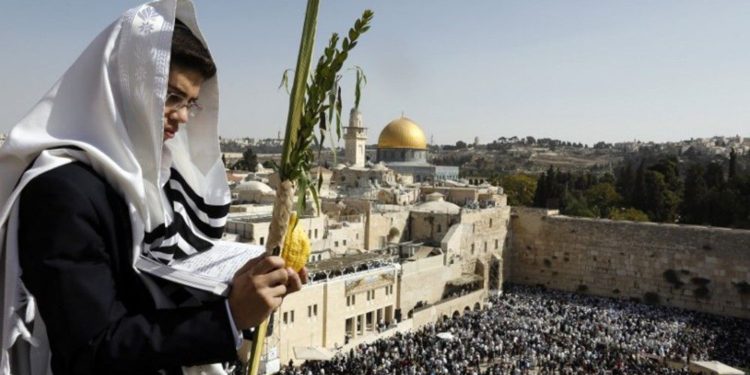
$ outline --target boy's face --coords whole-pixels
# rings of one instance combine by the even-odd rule
[[[180,125],[188,122],[191,111],[198,111],[200,107],[197,102],[201,86],[204,80],[201,74],[194,70],[173,66],[170,69],[167,95],[164,110],[163,141],[173,138],[179,129]]]

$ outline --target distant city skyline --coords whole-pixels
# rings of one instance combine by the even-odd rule
[[[421,126],[428,138],[438,144],[473,143],[475,136],[484,144],[500,137],[529,136],[585,143],[641,141],[665,142],[717,136],[747,136],[750,129],[750,57],[750,30],[745,26],[750,16],[750,2],[677,0],[641,1],[480,1],[460,3],[441,0],[428,2],[386,0],[375,2],[355,1],[344,2],[322,1],[319,17],[317,52],[333,32],[345,32],[365,7],[375,11],[372,29],[365,35],[349,59],[349,67],[362,66],[368,79],[360,106],[368,132],[368,144],[376,143],[380,130],[403,113]],[[305,2],[214,2],[198,0],[196,4],[200,25],[218,65],[221,91],[220,134],[225,137],[273,138],[283,131],[287,110],[287,93],[277,89],[283,71],[295,65]],[[91,40],[122,12],[142,2],[126,0],[110,1],[79,0],[63,2],[14,2],[4,10],[4,21],[0,26],[0,47],[5,53],[0,68],[0,132],[8,132],[67,69]],[[346,70],[343,80],[344,125],[353,102],[354,73]]]

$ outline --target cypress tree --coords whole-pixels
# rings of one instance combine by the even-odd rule
[[[545,173],[541,173],[538,179],[533,201],[533,206],[542,208],[546,207],[546,194],[547,196],[546,187],[546,182]]]
[[[688,170],[685,179],[685,191],[681,209],[682,213],[682,221],[686,223],[695,224],[701,224],[705,223],[705,219],[704,204],[708,191],[704,177],[704,170],[703,166],[699,164],[694,164]]]
[[[640,164],[637,170],[634,183],[631,202],[632,206],[642,211],[647,212],[646,202],[647,196],[647,190],[645,176],[646,169],[645,164],[645,160],[641,160]]]
[[[734,180],[737,175],[737,156],[736,152],[734,148],[731,148],[729,163],[729,170],[728,177],[730,181]]]

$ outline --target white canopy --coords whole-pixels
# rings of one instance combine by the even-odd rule
[[[745,375],[745,372],[734,368],[724,364],[718,361],[691,361],[690,366],[690,371],[693,372],[713,374],[720,375]]]
[[[321,347],[303,346],[295,346],[293,350],[296,360],[319,360],[323,361],[331,359],[333,357],[333,353],[329,350],[325,348]]]

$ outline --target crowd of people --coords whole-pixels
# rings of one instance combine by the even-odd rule
[[[750,321],[711,315],[666,307],[518,285],[508,285],[502,295],[492,297],[486,308],[479,311],[468,311],[461,316],[445,319],[414,332],[402,333],[368,344],[362,344],[327,361],[309,361],[298,367],[288,366],[281,370],[281,375],[344,374],[469,374],[474,375],[521,374],[688,374],[685,363],[691,360],[717,360],[731,366],[750,368]]]

